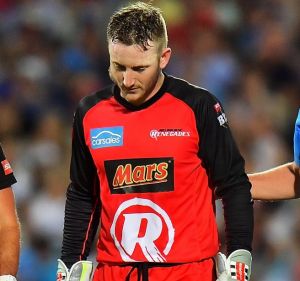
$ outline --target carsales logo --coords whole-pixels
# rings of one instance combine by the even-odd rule
[[[92,149],[104,148],[107,147],[122,146],[123,144],[123,127],[119,126],[115,126],[117,127],[99,128],[95,128],[90,130],[91,143]]]
[[[132,262],[145,261],[145,259],[150,262],[167,262],[167,256],[171,249],[174,241],[175,230],[168,214],[159,206],[150,200],[149,199],[133,198],[122,203],[116,211],[110,231],[111,235],[118,250],[124,262]]]

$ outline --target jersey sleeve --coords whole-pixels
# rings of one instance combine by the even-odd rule
[[[3,189],[9,187],[15,183],[16,183],[16,180],[14,176],[12,168],[9,162],[6,158],[3,151],[1,145],[0,147],[0,163],[1,161],[0,170],[0,189]]]
[[[233,137],[225,114],[221,104],[213,95],[208,94],[199,107],[197,113],[200,142],[199,154],[207,171],[211,186],[215,187],[215,193],[217,197],[222,199],[225,223],[226,244],[228,254],[238,249],[243,249],[252,250],[251,246],[253,235],[253,202],[250,191],[251,185],[244,169],[245,164]]]
[[[71,181],[67,189],[64,224],[63,240],[61,258],[69,268],[76,262],[80,260],[85,260],[89,254],[91,245],[94,239],[99,223],[100,206],[99,197],[99,184],[95,166],[88,148],[85,142],[82,121],[83,115],[78,108],[74,116],[72,142],[72,150],[70,170],[70,177]]]

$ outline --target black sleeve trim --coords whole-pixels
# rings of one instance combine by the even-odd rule
[[[228,254],[237,249],[243,249],[252,250],[251,246],[253,237],[253,203],[250,191],[251,185],[244,169],[245,164],[229,128],[226,116],[220,102],[214,96],[207,92],[203,92],[203,99],[196,112],[198,116],[198,127],[200,138],[200,147],[199,154],[208,173],[211,184],[215,189],[216,196],[222,199],[224,211],[226,242]]]
[[[11,175],[3,176],[3,179],[1,179],[0,184],[0,190],[5,188],[10,187],[17,182],[13,174],[9,174]]]
[[[86,260],[89,254],[91,246],[98,228],[100,213],[100,206],[98,198],[93,202],[90,196],[81,192],[78,188],[72,184],[68,187],[65,214],[64,237],[61,258],[65,263],[68,268],[69,268],[76,262],[80,260]]]
[[[222,199],[224,211],[225,227],[226,246],[228,255],[234,251],[240,249],[245,249],[252,252],[253,228],[254,228],[253,217],[253,202],[250,197],[247,189],[243,186],[236,186],[229,189],[223,194]]]
[[[101,204],[99,197],[100,185],[95,165],[84,138],[83,119],[86,113],[91,106],[97,102],[97,94],[81,102],[74,116],[72,146],[72,153],[70,171],[70,176],[71,182],[68,188],[65,210],[65,217],[63,238],[61,258],[68,267],[80,260],[85,260],[89,254],[91,246],[99,225]]]

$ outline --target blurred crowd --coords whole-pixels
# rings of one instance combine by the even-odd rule
[[[108,72],[108,57],[106,39],[106,27],[109,17],[113,11],[129,1],[113,0],[0,0],[0,140],[15,172],[18,182],[13,186],[22,227],[22,248],[18,281],[55,281],[56,259],[60,256],[66,187],[68,186],[72,117],[78,101],[83,97],[110,83]],[[294,123],[300,103],[300,8],[298,0],[154,0],[153,3],[162,9],[168,25],[169,43],[173,53],[167,72],[172,75],[179,76],[207,89],[218,97],[224,106],[231,128],[246,162],[246,172],[256,172],[293,160],[292,145]],[[300,204],[298,200],[279,202],[255,202],[255,229],[253,255],[253,281],[300,281]],[[221,215],[219,221],[221,237],[224,231]],[[218,212],[222,213],[222,207],[218,203]]]

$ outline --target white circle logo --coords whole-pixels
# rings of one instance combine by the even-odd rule
[[[166,262],[166,257],[170,251],[174,241],[175,230],[167,213],[159,206],[150,200],[148,199],[134,198],[122,203],[115,214],[113,222],[110,229],[110,232],[116,246],[119,251],[123,261],[130,262],[144,261],[145,259],[150,262]],[[121,220],[122,229],[120,233],[117,234],[117,225],[120,225]],[[136,211],[136,208],[137,208],[144,211]],[[162,240],[159,243],[158,240]],[[133,207],[130,211],[129,209]]]

